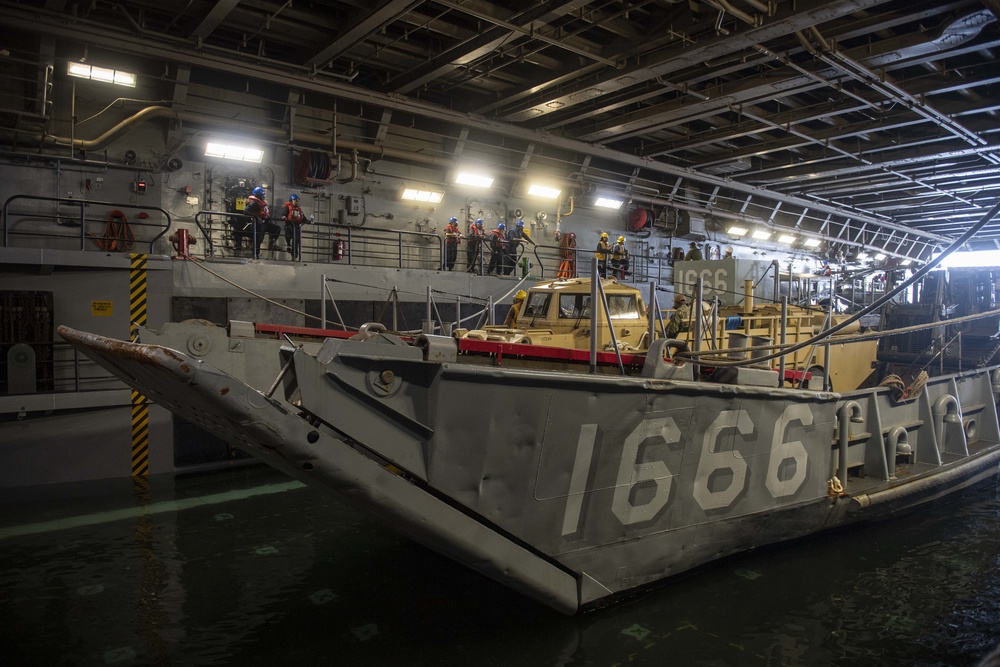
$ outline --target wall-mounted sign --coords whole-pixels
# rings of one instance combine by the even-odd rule
[[[109,300],[93,300],[91,303],[91,308],[92,316],[113,316],[113,302]]]

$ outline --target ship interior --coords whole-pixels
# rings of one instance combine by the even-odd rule
[[[191,0],[164,4],[147,0],[0,0],[5,29],[0,37],[0,413],[0,546],[74,525],[105,525],[123,519],[121,502],[146,510],[198,513],[196,531],[233,530],[237,503],[304,493],[229,444],[155,404],[137,412],[134,392],[57,336],[59,324],[127,341],[138,329],[197,319],[209,326],[292,327],[294,331],[350,330],[374,321],[393,331],[449,333],[502,322],[516,292],[553,277],[593,277],[601,234],[624,238],[630,263],[618,280],[659,295],[655,306],[668,318],[673,295],[711,286],[722,305],[740,304],[750,279],[760,300],[851,313],[869,305],[943,253],[1000,250],[1000,77],[1000,4],[995,0],[598,0],[524,1]],[[944,372],[994,363],[1000,348],[996,315],[949,352],[934,347],[934,340],[954,341],[947,328],[894,337],[880,349],[889,363],[925,366]],[[949,318],[930,288],[913,287],[863,325],[875,328],[879,314],[899,327]],[[993,311],[998,271],[953,274],[953,314]],[[90,646],[81,664],[162,660],[155,642],[134,651],[123,641]],[[273,221],[294,194],[305,216],[302,225],[255,226],[246,210],[261,187]],[[106,572],[93,582],[74,581],[78,612],[100,597]],[[501,257],[490,243],[499,224],[524,235]],[[316,584],[317,606],[334,595]],[[88,537],[78,536],[69,549],[86,551]],[[157,539],[140,524],[135,540]],[[221,479],[225,492],[198,482]],[[356,638],[368,631],[345,620]],[[454,217],[460,238],[445,230]]]

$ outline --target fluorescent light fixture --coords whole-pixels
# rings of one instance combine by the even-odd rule
[[[759,240],[767,240],[772,236],[772,232],[765,230],[759,230],[759,229],[752,232],[752,238]]]
[[[913,262],[909,259],[905,259],[900,262],[901,267],[902,266],[910,266]]]
[[[620,209],[624,202],[623,200],[603,197],[598,197],[595,202],[595,206],[605,208],[616,210]]]
[[[256,163],[261,163],[264,155],[263,150],[257,148],[211,142],[206,145],[205,157],[209,157],[226,159]]]
[[[427,191],[415,189],[404,189],[401,199],[421,202],[436,203],[440,203],[445,193],[436,191]]]
[[[455,181],[457,184],[468,185],[479,187],[488,188],[492,186],[494,179],[491,177],[465,172],[459,172],[456,177]]]
[[[743,236],[747,234],[749,230],[746,228],[734,225],[729,227],[727,231],[728,234],[734,236]]]
[[[938,268],[977,267],[995,267],[1000,264],[1000,250],[983,250],[981,251],[956,251],[947,256],[940,264]]]
[[[83,63],[73,62],[69,62],[67,71],[70,76],[86,79],[106,82],[128,87],[135,88],[137,78],[135,73],[124,71],[98,67]]]
[[[537,184],[534,184],[529,187],[528,194],[534,196],[542,197],[552,199],[557,199],[561,193],[561,190]]]
[[[796,241],[796,237],[793,235],[785,234],[781,234],[778,239],[778,242],[784,244],[791,244]]]
[[[882,253],[877,253],[873,258],[877,261],[882,261],[886,259],[886,255]]]
[[[859,252],[856,257],[858,261],[862,261],[867,260],[871,257],[865,252]]]
[[[820,240],[812,238],[807,238],[804,242],[804,246],[809,248],[813,248],[817,247],[821,244]]]

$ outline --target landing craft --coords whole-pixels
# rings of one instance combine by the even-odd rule
[[[61,327],[62,337],[146,396],[299,480],[338,492],[406,535],[565,614],[599,605],[726,555],[862,521],[893,516],[996,482],[1000,460],[1000,429],[996,408],[1000,369],[990,368],[932,378],[901,393],[887,386],[836,393],[781,385],[778,372],[751,359],[728,359],[735,372],[705,374],[708,358],[685,357],[686,341],[654,338],[643,355],[616,349],[598,352],[520,343],[427,335],[408,340],[372,325],[357,335],[306,344],[259,339],[254,332],[177,324],[147,337],[172,346],[118,341]]]

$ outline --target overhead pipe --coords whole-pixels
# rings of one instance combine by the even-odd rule
[[[344,184],[351,183],[356,181],[358,177],[358,169],[359,163],[358,150],[352,150],[351,169],[351,174],[349,177],[341,179],[337,179],[337,183]],[[340,162],[340,158],[338,153],[338,171],[339,173]]]
[[[561,211],[562,204],[561,201],[557,207],[556,216],[556,221],[554,235],[555,241],[560,241],[561,237],[560,225],[562,217],[568,217],[572,215],[574,210],[574,196],[570,194],[569,201],[569,211],[563,215]]]
[[[801,33],[796,33],[799,40],[810,52],[824,62],[839,69],[844,73],[886,96],[891,100],[905,105],[920,115],[959,138],[975,146],[980,146],[988,143],[985,139],[927,105],[883,76],[877,74],[861,63],[841,52],[823,36],[814,25],[808,29],[819,44],[819,50],[810,49],[806,39]]]
[[[722,11],[728,12],[753,27],[758,27],[763,23],[763,18],[759,15],[751,15],[733,6],[726,0],[705,0],[707,4]]]

